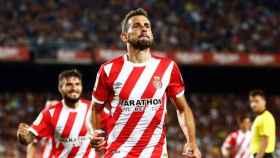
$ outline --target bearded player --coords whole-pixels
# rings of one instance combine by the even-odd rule
[[[109,105],[111,117],[109,123],[111,127],[107,132],[107,137],[101,136],[95,133],[91,144],[98,150],[106,149],[105,158],[133,158],[137,157],[152,158],[162,158],[167,157],[166,146],[166,130],[164,124],[167,99],[170,98],[177,109],[179,122],[185,137],[185,144],[183,150],[183,155],[192,158],[200,158],[201,155],[196,142],[195,133],[195,125],[193,115],[184,95],[185,90],[184,83],[179,69],[175,62],[167,58],[155,56],[149,52],[154,40],[151,27],[151,23],[145,10],[141,9],[137,9],[129,12],[125,17],[122,23],[122,27],[121,40],[127,45],[127,52],[123,55],[107,62],[100,67],[93,90],[92,97],[94,120],[93,124],[95,128],[100,128],[99,118],[98,115],[105,105]]]
[[[90,141],[92,135],[90,131],[90,127],[88,125],[88,119],[91,112],[91,105],[89,101],[80,98],[83,89],[82,84],[82,78],[80,73],[76,70],[67,70],[59,73],[59,81],[58,88],[61,95],[63,99],[61,101],[54,105],[41,111],[41,112],[37,118],[30,127],[22,122],[19,126],[17,132],[18,140],[23,144],[29,144],[33,142],[35,138],[41,139],[42,138],[51,138],[52,142],[52,149],[49,157],[61,158],[70,157],[80,158],[89,157],[93,158],[97,156],[93,148],[91,148]]]

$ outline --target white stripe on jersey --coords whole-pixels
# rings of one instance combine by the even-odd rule
[[[149,60],[151,60],[146,66],[144,70],[139,78],[136,83],[131,92],[129,96],[129,99],[140,99],[142,95],[146,89],[147,86],[158,66],[160,62],[160,60],[152,58]]]
[[[133,69],[133,67],[125,62],[124,62],[121,70],[113,84],[114,86],[117,83],[124,83],[129,76]],[[119,102],[119,100],[113,100],[111,104],[112,107],[111,110],[112,115],[115,111],[116,109],[116,106],[118,106]],[[119,92],[123,89],[121,87],[117,93],[121,93]],[[117,96],[120,94],[114,94]]]
[[[70,111],[77,112],[77,114],[73,124],[72,130],[70,132],[69,136],[71,136],[73,138],[78,138],[79,136],[79,134],[83,125],[83,124],[87,110],[87,106],[82,103],[78,103],[80,104],[78,108],[74,111],[75,110],[69,109],[65,104],[63,108],[68,109],[68,113],[70,113]],[[64,149],[59,156],[62,157],[66,157],[70,153],[72,148],[74,147],[73,144],[68,145],[64,144]],[[88,143],[84,143],[82,144],[88,146]],[[62,118],[66,120],[68,119],[66,118]],[[80,154],[82,153],[78,153]],[[81,156],[83,155],[79,155]]]
[[[69,111],[68,111],[63,107],[65,106],[63,106],[60,113],[58,117],[57,125],[56,125],[55,129],[57,133],[62,133],[63,129],[64,130],[67,120],[67,119],[69,116]],[[55,139],[56,145],[56,147],[57,149],[60,143],[59,140],[58,141],[56,137]]]
[[[107,76],[109,76],[112,66],[112,63],[108,64],[104,66],[104,70]]]
[[[120,72],[118,75],[116,80],[115,80],[113,85],[115,85],[115,83],[124,83],[129,76],[133,69],[133,67],[125,62],[124,63]],[[117,137],[118,136],[114,134],[116,133],[119,133],[122,129],[123,128],[117,129],[119,128],[114,128],[110,133],[109,137],[108,138],[108,144],[112,143]],[[111,114],[114,114],[115,111],[117,106],[119,105],[119,100],[113,100],[111,103]],[[122,89],[122,88],[118,91],[120,92]],[[120,94],[116,94],[114,95],[118,95]]]
[[[79,150],[75,156],[75,158],[82,158],[83,157],[85,152],[86,152],[87,149],[90,144],[90,140],[85,141],[80,147]],[[90,149],[93,150],[93,148]]]
[[[251,139],[251,133],[252,132],[248,131],[245,133],[244,133],[240,131],[239,132],[237,139],[237,144],[239,148],[239,150],[236,154],[235,158],[250,158],[249,154],[250,155],[249,147]],[[242,140],[242,139],[244,139],[243,143]]]
[[[145,90],[149,83],[160,62],[161,61],[153,58],[151,60],[146,66],[140,77],[138,79],[129,96],[129,99],[140,99]],[[122,124],[114,127],[111,133],[115,135],[115,138],[110,141],[109,143],[113,142],[118,136],[129,119],[128,119],[132,113],[130,112],[131,113],[122,112],[119,118],[116,123],[117,124]],[[141,128],[141,130],[135,130],[139,128],[136,126],[133,131],[130,135],[128,139],[126,141],[121,147],[133,146],[135,143],[135,142],[131,140],[139,140],[139,139],[144,131],[145,128]],[[141,119],[145,119],[142,115]],[[126,148],[125,151],[128,151]],[[128,66],[132,67],[131,65]]]
[[[154,98],[161,98],[165,92],[167,86],[168,86],[170,79],[171,74],[174,64],[174,62],[171,62],[168,66],[162,77],[162,87],[164,88],[159,88],[161,89],[157,90],[154,96]]]
[[[139,156],[139,157],[143,157],[147,158],[151,157],[151,156],[153,152],[155,147],[152,146],[155,146],[160,140],[162,132],[164,132],[162,128],[156,128],[154,132],[154,133],[149,141],[149,142],[146,147],[145,149],[144,147],[144,149]],[[166,108],[166,97],[163,98],[165,98],[163,102],[164,106],[164,110],[162,118],[160,124],[159,123],[158,127],[161,127],[162,124],[164,124]],[[166,153],[164,152],[168,149],[166,149],[166,146],[167,145],[163,145],[163,149],[162,153]],[[159,134],[154,134],[157,133]],[[166,142],[164,143],[166,144]]]

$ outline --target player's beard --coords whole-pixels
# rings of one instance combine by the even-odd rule
[[[149,48],[151,48],[153,44],[154,43],[153,38],[145,39],[138,39],[128,38],[128,42],[136,49],[143,50]]]
[[[76,98],[70,97],[66,95],[65,95],[63,99],[64,99],[66,103],[74,104],[78,102],[81,96],[80,94],[77,98],[76,96]]]

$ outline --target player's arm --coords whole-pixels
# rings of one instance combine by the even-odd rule
[[[221,152],[223,157],[225,158],[229,158],[230,156],[230,147],[225,145],[224,144],[221,148]]]
[[[187,142],[184,148],[184,154],[190,155],[194,155],[193,154],[197,157],[201,157],[201,155],[196,142],[195,125],[195,123],[192,111],[189,106],[184,95],[177,97],[173,100],[177,108],[177,115],[179,123],[185,136]]]
[[[225,140],[221,148],[221,152],[223,157],[225,158],[229,158],[231,155],[231,151],[232,145],[234,142],[234,135],[232,134],[230,134]]]
[[[263,136],[260,137],[260,149],[259,147],[260,151],[257,153],[256,158],[263,158],[263,157],[265,153],[266,147],[267,149],[268,141],[268,136],[263,135]]]
[[[103,108],[96,108],[101,106],[103,105],[98,105],[98,103],[94,103],[93,101],[92,106],[92,124],[94,131],[93,137],[91,141],[91,145],[98,151],[104,151],[106,147],[106,137],[105,133],[104,126],[102,123],[101,115],[102,115]],[[97,153],[100,155],[103,153]]]
[[[28,145],[28,144],[32,143],[35,137],[35,135],[29,131],[29,125],[28,125],[24,123],[20,123],[17,130],[17,137],[18,141],[22,144]]]
[[[26,158],[35,158],[36,154],[35,156],[36,150],[36,144],[37,143],[33,142],[27,145]]]

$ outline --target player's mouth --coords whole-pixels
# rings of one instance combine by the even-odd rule
[[[142,39],[144,38],[149,39],[151,38],[147,35],[143,35],[143,34],[139,36],[139,39],[143,38]]]

